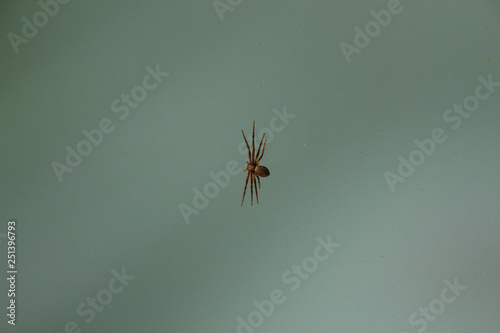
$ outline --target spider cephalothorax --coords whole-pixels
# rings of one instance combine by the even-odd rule
[[[249,178],[251,182],[251,205],[253,205],[253,189],[255,183],[255,191],[256,195],[257,203],[259,203],[257,186],[257,181],[260,189],[260,177],[266,177],[270,175],[269,170],[264,166],[258,164],[262,158],[264,154],[267,138],[265,141],[264,140],[265,132],[263,135],[256,154],[255,149],[255,120],[253,123],[252,146],[251,150],[243,131],[242,132],[248,151],[248,159],[245,171],[247,173],[244,190],[243,196],[241,204],[242,206],[244,199],[245,195]],[[264,141],[264,145],[261,154],[260,153],[261,146],[263,141]]]

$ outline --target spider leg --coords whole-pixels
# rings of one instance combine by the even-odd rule
[[[264,155],[265,147],[266,147],[267,139],[266,139],[264,143],[264,144],[261,156],[257,158],[257,162],[261,160]]]
[[[247,187],[249,177],[250,173],[247,173],[247,175],[245,183],[244,191],[242,200],[241,205],[242,207],[244,199]]]
[[[253,123],[252,143],[252,157],[251,162],[254,162],[255,158],[255,120]]]
[[[248,150],[249,162],[251,161],[251,151],[248,143],[244,133],[243,130],[241,130],[246,144]]]
[[[261,141],[259,145],[257,153],[256,152],[257,162],[259,159],[259,155],[263,140],[264,140],[265,132],[262,137]]]
[[[260,184],[260,178],[257,174],[256,176],[257,180],[258,180],[259,188],[259,190],[261,185]]]
[[[255,183],[255,191],[257,202],[258,203],[259,203],[258,194],[257,186],[256,177],[255,173],[252,174],[253,178],[253,182]]]
[[[251,180],[251,204],[253,207],[253,175],[250,180]],[[247,174],[250,175],[250,172]]]

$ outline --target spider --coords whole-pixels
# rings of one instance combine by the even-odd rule
[[[256,154],[255,153],[255,120],[253,123],[252,146],[252,151],[250,148],[244,133],[242,129],[242,133],[248,150],[248,157],[249,161],[247,162],[245,172],[248,172],[246,178],[241,207],[243,204],[248,183],[249,177],[251,181],[251,205],[253,205],[253,189],[255,183],[255,191],[256,195],[257,203],[259,203],[257,186],[257,180],[260,189],[260,177],[267,177],[270,175],[270,171],[265,166],[259,165],[260,160],[262,159],[267,141],[267,139],[265,140],[261,155],[259,156],[260,151],[265,134],[264,132]]]

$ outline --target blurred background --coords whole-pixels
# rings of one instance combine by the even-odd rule
[[[0,4],[2,44],[0,51],[0,247],[2,276],[7,277],[7,221],[16,221],[16,325],[8,324],[8,279],[0,281],[2,308],[0,332],[239,332],[497,332],[500,326],[499,243],[500,145],[500,4],[494,0],[413,1],[409,0],[341,1],[102,1],[25,0]],[[241,207],[247,155],[240,129],[250,138],[254,119],[258,138],[267,132],[268,141],[262,164],[269,168],[271,176],[260,180],[259,203],[250,204],[250,190]]]

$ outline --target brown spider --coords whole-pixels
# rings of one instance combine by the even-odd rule
[[[248,182],[250,176],[251,184],[251,205],[253,205],[253,189],[255,183],[255,188],[257,203],[259,203],[257,185],[257,180],[260,189],[260,177],[267,177],[270,175],[270,171],[264,166],[259,165],[260,160],[262,159],[267,141],[267,138],[264,142],[264,145],[262,150],[262,154],[259,156],[260,151],[265,134],[264,132],[256,154],[255,153],[255,120],[253,123],[252,146],[252,150],[251,151],[244,133],[242,129],[242,133],[248,150],[248,160],[245,171],[248,172],[246,178],[242,201],[241,204],[242,206],[244,200]]]

